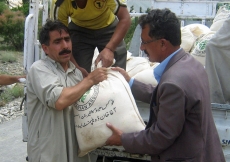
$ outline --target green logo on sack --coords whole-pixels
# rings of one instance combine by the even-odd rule
[[[198,43],[198,44],[200,51],[204,51],[207,43],[209,41],[207,40],[203,40]]]
[[[84,111],[91,107],[97,98],[99,91],[99,84],[97,85],[92,86],[86,93],[82,95],[82,96],[74,105],[75,108],[79,111]]]
[[[79,102],[85,103],[84,102],[88,94],[90,93],[91,89],[91,88],[86,92],[85,93],[80,99]]]

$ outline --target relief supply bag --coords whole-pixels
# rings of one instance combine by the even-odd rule
[[[217,31],[222,27],[225,20],[229,18],[230,14],[230,4],[227,4],[220,6],[216,14],[214,20],[213,18],[213,22],[211,26],[210,25],[210,30],[213,31]]]
[[[126,67],[126,71],[130,77],[132,77],[138,73],[146,69],[150,68],[150,64],[148,59],[143,57],[138,57],[130,56],[128,60],[127,59]]]
[[[214,31],[210,31],[209,33],[205,34],[203,34],[199,37],[197,39],[194,44],[194,45],[191,50],[190,54],[204,66],[205,66],[206,53],[205,49],[208,42],[213,36],[216,32]]]
[[[157,86],[158,83],[154,76],[154,69],[161,63],[154,62],[156,63],[152,63],[153,65],[151,66],[150,64],[151,67],[139,72],[135,75],[133,77],[134,79],[139,81],[140,82],[147,84],[151,84],[153,86]]]
[[[125,133],[137,132],[145,129],[145,124],[139,112],[132,94],[129,85],[122,75],[118,71],[114,71],[108,68],[108,78],[102,82],[98,84],[91,87],[79,100],[74,106],[74,115],[76,134],[78,142],[79,148],[78,156],[81,157],[85,155],[89,152],[99,147],[104,146],[107,139],[112,135],[112,131],[106,126],[107,121]]]

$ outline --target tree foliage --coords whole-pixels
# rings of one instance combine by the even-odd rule
[[[0,1],[0,16],[4,10],[8,9],[8,6],[7,6],[5,1]]]
[[[18,6],[18,7],[11,9],[14,11],[22,11],[24,15],[24,16],[28,16],[29,12],[29,2],[23,2],[23,5],[22,6]]]
[[[130,8],[130,12],[131,14],[134,10],[134,8],[133,4]]]
[[[24,42],[24,25],[26,16],[29,14],[29,0],[22,0],[23,4],[22,6],[17,7],[10,9],[9,8],[7,5],[8,0],[0,0],[0,37],[4,39],[3,40],[1,43],[6,45],[13,46],[15,50],[21,51],[23,50]]]
[[[134,17],[133,19],[132,17],[132,22],[130,27],[124,39],[124,40],[126,44],[126,48],[129,49],[130,44],[135,30],[137,25],[138,25],[138,17]]]
[[[22,51],[24,42],[24,24],[25,18],[24,14],[20,11],[15,11],[8,9],[7,9],[3,11],[3,12],[0,16],[0,35],[3,39],[3,43],[8,45],[12,45],[15,49],[16,50]]]

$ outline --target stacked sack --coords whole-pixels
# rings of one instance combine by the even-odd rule
[[[210,30],[213,31],[217,31],[222,27],[223,23],[230,15],[230,8],[229,4],[224,4],[226,5],[220,6],[218,10],[211,26],[210,25]]]
[[[202,24],[191,24],[187,25],[183,27],[181,27],[181,39],[182,41],[181,46],[186,52],[190,52],[194,44],[198,37],[199,37],[204,34],[206,34],[210,32],[210,29],[206,26]]]
[[[181,28],[182,40],[181,46],[185,51],[189,53],[196,59],[204,66],[205,66],[205,62],[206,54],[205,49],[208,42],[214,35],[222,26],[224,21],[230,16],[230,9],[229,5],[225,4],[219,8],[217,13],[210,28],[207,27],[207,26],[200,24],[191,24]]]
[[[131,53],[129,51],[127,54],[127,59],[126,72],[130,75],[128,76],[132,77],[137,80],[146,84],[151,84],[152,86],[156,86],[157,84],[157,82],[154,76],[153,71],[154,73],[154,68],[158,66],[160,64],[155,62],[154,63],[149,61],[147,57],[133,57]]]
[[[135,78],[137,80],[146,84],[151,84],[152,86],[156,86],[158,83],[154,76],[154,69],[160,64],[155,62],[155,63],[150,62],[149,65],[150,63],[150,67],[146,69],[145,69],[142,71],[133,76],[133,78]]]
[[[205,66],[206,50],[205,52],[206,46],[206,45],[208,42],[213,36],[216,32],[215,31],[211,31],[205,34],[200,35],[195,42],[191,51],[190,54],[196,59],[204,66]]]
[[[126,70],[126,72],[130,75],[128,76],[132,77],[138,73],[146,69],[150,68],[150,65],[148,59],[144,57],[138,57],[132,56],[132,55],[129,51],[127,54]]]
[[[154,86],[158,85],[157,84],[157,82],[155,78],[153,73],[156,66],[160,64],[155,62],[150,62],[147,57],[140,57],[132,56],[132,52],[131,54],[128,50],[127,53],[127,58],[126,67],[126,71],[129,75],[129,76],[134,78],[137,79],[137,80],[147,84],[151,84]],[[99,53],[98,49],[96,48],[95,50],[93,59],[92,64],[91,70],[92,72],[95,68],[95,63],[94,65],[95,60],[97,57]]]
[[[208,27],[202,24],[190,24],[181,28],[182,41],[181,46],[185,51],[189,53],[200,62],[201,62],[202,65],[205,65],[205,48],[207,41],[210,37],[207,36],[211,36],[209,32],[213,33]],[[204,41],[204,38],[208,38],[206,39]]]
[[[206,33],[201,34],[196,40],[190,53],[192,53],[190,54],[199,61],[205,66],[205,64],[206,50],[205,52],[206,45],[208,42],[222,26],[224,21],[230,16],[230,9],[229,5],[225,4],[226,5],[220,6],[218,10],[211,26],[210,27],[210,31]]]

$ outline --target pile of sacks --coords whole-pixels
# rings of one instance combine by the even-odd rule
[[[223,23],[230,15],[230,10],[228,5],[224,5],[219,8],[217,13],[210,28],[202,24],[192,24],[181,27],[182,41],[181,46],[185,51],[189,53],[200,62],[201,62],[201,64],[205,66],[205,58],[206,54],[205,49],[206,45],[208,42],[218,30],[222,27]]]
[[[147,58],[143,57],[133,57],[131,53],[129,52],[127,52],[127,61],[126,70],[130,77],[137,79],[137,80],[146,84],[151,84],[152,86],[156,86],[157,84],[157,82],[154,76],[154,70],[156,66],[160,64],[155,62],[150,62]]]

